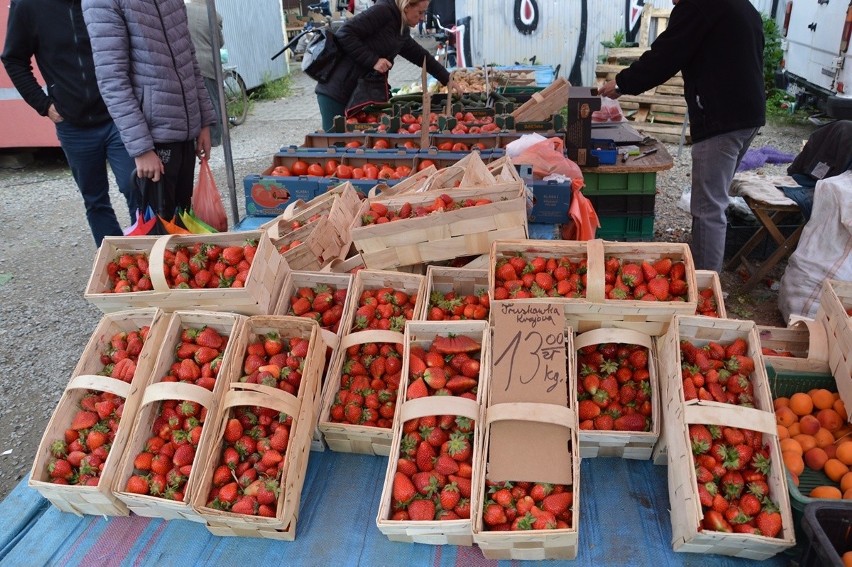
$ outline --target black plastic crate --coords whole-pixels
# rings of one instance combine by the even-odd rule
[[[587,195],[598,215],[611,216],[654,216],[655,194],[625,194],[603,195]]]
[[[724,256],[726,260],[734,256],[760,228],[756,219],[745,219],[738,215],[729,213],[726,234]],[[762,261],[766,259],[777,250],[777,245],[767,232],[764,239],[751,252],[748,257],[753,260]],[[790,235],[800,226],[801,216],[787,218],[784,223],[777,225],[780,232],[786,237]]]
[[[844,501],[810,503],[806,506],[802,526],[808,540],[799,563],[800,567],[843,567],[844,563],[841,558],[844,552],[852,550],[852,502]]]

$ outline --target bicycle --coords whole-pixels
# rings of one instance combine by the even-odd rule
[[[225,101],[229,124],[235,126],[244,123],[248,113],[249,107],[249,99],[246,87],[242,78],[236,71],[237,67],[234,65],[230,66],[223,66],[223,74]]]

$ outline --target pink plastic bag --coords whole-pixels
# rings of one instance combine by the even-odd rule
[[[542,179],[552,174],[560,174],[573,180],[578,179],[582,182],[583,176],[579,166],[564,155],[564,144],[562,139],[553,137],[546,139],[527,148],[512,161],[516,164],[532,164],[534,179]]]
[[[194,189],[192,199],[192,209],[197,217],[219,232],[226,232],[228,228],[227,216],[206,156],[201,162],[198,181]]]

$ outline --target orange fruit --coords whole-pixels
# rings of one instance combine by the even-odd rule
[[[812,415],[808,414],[801,417],[799,423],[799,427],[801,432],[808,435],[814,435],[821,429],[821,425],[817,418]]]
[[[779,424],[775,427],[777,427],[777,433],[779,440],[783,440],[789,438],[789,434],[788,429],[784,426]],[[832,439],[833,441],[833,437],[832,435]]]
[[[776,410],[776,422],[789,428],[793,424],[797,422],[798,416],[788,407],[782,406]]]
[[[846,424],[840,428],[832,433],[836,440],[841,442],[847,440],[851,440],[845,438],[852,436],[852,425]]]
[[[852,567],[852,551],[847,551],[843,554],[842,558],[844,566],[845,567]]]
[[[825,464],[823,472],[834,482],[839,482],[842,478],[849,470],[848,466],[838,459],[829,459]]]
[[[833,393],[825,389],[818,389],[812,391],[811,395],[809,396],[812,400],[814,408],[821,410],[832,408],[835,399]]]
[[[790,399],[786,397],[778,397],[773,402],[774,410],[778,411],[778,408],[783,407],[789,407]]]
[[[843,401],[839,399],[834,401],[832,408],[840,415],[844,417],[848,415]]]
[[[816,471],[821,471],[829,458],[824,450],[815,446],[804,453],[804,461],[807,467]]]
[[[829,444],[824,447],[820,447],[825,451],[829,458],[829,459],[834,458],[836,458],[836,453],[837,445],[833,444]]]
[[[803,453],[808,451],[816,447],[816,441],[814,437],[810,435],[800,434],[793,437],[794,440],[799,443],[802,449]]]
[[[797,477],[801,475],[804,470],[805,465],[801,455],[792,451],[782,451],[782,457],[785,465],[790,472]]]
[[[822,426],[832,432],[835,432],[843,426],[845,422],[845,418],[841,418],[839,414],[832,409],[821,409],[816,416]]]
[[[795,436],[800,434],[801,432],[800,424],[798,422],[791,424],[788,428],[788,432],[791,437],[795,437]]]
[[[817,447],[824,448],[830,445],[834,445],[834,437],[831,432],[826,429],[821,427],[814,435],[817,443]]]
[[[843,493],[843,499],[847,500],[852,499],[852,488],[850,488]],[[852,553],[852,552],[846,552],[848,553]]]
[[[797,415],[801,417],[812,413],[814,405],[813,401],[809,395],[804,393],[795,393],[790,398],[790,409]]]
[[[845,441],[838,444],[836,452],[836,458],[846,465],[852,465],[852,441]]]
[[[848,472],[841,478],[840,485],[840,490],[844,493],[852,488],[852,472]]]
[[[789,438],[781,441],[780,445],[782,452],[792,452],[800,456],[805,452],[800,444],[800,443],[793,438]]]
[[[842,495],[841,491],[837,488],[833,486],[818,486],[811,490],[809,494],[810,498],[837,499],[841,499]]]

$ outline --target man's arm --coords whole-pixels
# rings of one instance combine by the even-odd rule
[[[33,72],[31,61],[36,49],[36,43],[34,25],[30,22],[25,6],[13,0],[10,7],[6,39],[3,53],[1,58],[7,73],[23,99],[42,116],[47,116],[53,102],[38,83]]]

